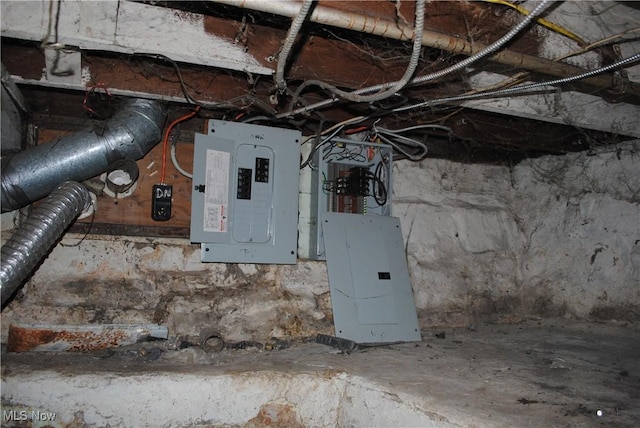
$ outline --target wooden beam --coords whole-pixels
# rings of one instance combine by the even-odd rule
[[[317,6],[310,12],[309,21],[324,25],[406,41],[412,39],[412,27],[396,22],[392,16],[377,16],[372,18],[361,13],[346,13],[332,7]],[[535,55],[523,54],[504,47],[486,59],[502,65],[511,67],[515,70],[523,70],[548,76],[565,77],[582,74],[585,70],[567,63],[554,61]],[[488,44],[425,29],[423,35],[423,46],[439,49],[454,54],[472,55],[486,49]],[[275,13],[290,17],[295,16],[299,8],[295,2],[263,2],[259,0],[212,0],[216,2],[268,13]],[[582,80],[583,84],[598,89],[616,88],[617,84],[611,75],[596,75]],[[625,93],[640,97],[640,84],[628,83],[625,88]]]
[[[130,54],[144,52],[166,55],[176,61],[261,74],[271,74],[271,68],[262,65],[248,54],[239,45],[224,37],[218,37],[206,32],[202,15],[179,11],[128,1],[98,1],[94,2],[74,1],[57,2],[55,9],[50,9],[48,3],[35,2],[6,1],[1,3],[2,36],[42,42],[44,47],[53,42],[55,48],[66,46],[78,47],[84,50],[100,50]]]

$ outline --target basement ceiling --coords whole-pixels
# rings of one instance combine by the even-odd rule
[[[416,1],[314,1],[284,63],[285,88],[276,86],[274,76],[291,23],[303,3],[295,1],[226,0],[198,2],[127,1],[85,2],[52,0],[40,2],[2,1],[2,62],[27,101],[33,121],[40,127],[72,131],[108,117],[117,107],[119,97],[141,97],[167,100],[173,117],[200,105],[199,121],[187,124],[179,137],[191,142],[208,117],[300,129],[307,135],[325,131],[343,121],[345,133],[363,132],[363,138],[373,138],[379,128],[394,130],[420,126],[401,135],[428,147],[427,156],[471,162],[514,162],[527,157],[585,150],[640,137],[640,67],[636,56],[640,51],[640,10],[626,2],[550,2],[541,15],[546,22],[534,21],[497,51],[441,77],[398,88],[382,101],[352,102],[320,86],[331,85],[348,92],[401,80],[413,51]],[[413,79],[455,66],[500,39],[525,18],[522,9],[532,11],[540,2],[430,1],[425,4],[422,47]],[[490,95],[492,91],[575,76],[629,59],[624,65],[568,83]]]

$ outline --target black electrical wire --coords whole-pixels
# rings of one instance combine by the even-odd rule
[[[318,127],[318,130],[314,139],[314,142],[311,150],[306,160],[301,164],[300,169],[302,169],[308,165],[311,161],[316,152],[320,146],[321,135],[322,129],[324,125],[324,120],[321,120]]]
[[[369,172],[373,181],[373,196],[376,202],[380,206],[386,205],[388,197],[387,188],[382,178],[382,175],[385,171],[385,166],[383,162],[379,162],[376,166],[374,173],[372,174]]]
[[[320,122],[319,130],[314,139],[314,144],[306,160],[301,164],[300,169],[302,169],[308,165],[309,165],[313,158],[315,154],[319,149],[322,146],[328,142],[338,134],[345,126],[341,126],[335,129],[329,136],[322,138],[321,131],[324,121]]]
[[[190,103],[202,107],[206,106],[191,96],[185,83],[179,66],[175,61],[167,56],[162,54],[150,53],[142,53],[136,52],[133,56],[139,56],[162,60],[168,62],[174,69],[179,80],[180,85],[184,96],[186,100]]]
[[[88,236],[90,233],[94,224],[96,209],[96,205],[95,207],[93,200],[90,204],[94,205],[94,211],[92,212],[90,222],[84,234],[81,239],[77,242],[73,244],[65,244],[61,242],[60,241],[60,246],[65,247],[77,247],[81,245]]]
[[[345,196],[372,196],[378,205],[378,206],[382,206],[386,205],[388,198],[388,194],[386,185],[382,177],[382,173],[384,170],[384,164],[379,162],[374,173],[366,170],[362,175],[366,181],[368,187],[370,182],[372,191],[366,190],[353,190],[350,184],[349,177],[340,177],[336,180],[332,181],[324,181],[322,187],[323,191],[335,193],[338,192]],[[360,177],[352,172],[351,178]]]

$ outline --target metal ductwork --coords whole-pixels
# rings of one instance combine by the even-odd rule
[[[6,303],[41,260],[45,256],[67,228],[84,209],[88,208],[91,203],[91,198],[87,189],[78,182],[66,182],[55,189],[46,199],[43,203],[36,208],[28,219],[17,229],[1,249],[0,279],[2,306]]]
[[[99,132],[93,129],[62,137],[54,141],[25,150],[2,162],[1,187],[1,200],[2,212],[16,210],[44,197],[64,181],[83,181],[105,172],[113,162],[126,158],[137,160],[141,158],[160,141],[165,118],[165,111],[161,104],[156,101],[140,99],[126,100],[120,110],[109,120]]]

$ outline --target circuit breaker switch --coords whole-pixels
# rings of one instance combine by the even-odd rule
[[[251,198],[252,172],[252,170],[247,168],[238,168],[237,191],[237,199],[250,200]]]
[[[255,168],[255,182],[268,183],[269,181],[269,165],[270,161],[268,158],[256,157]]]

